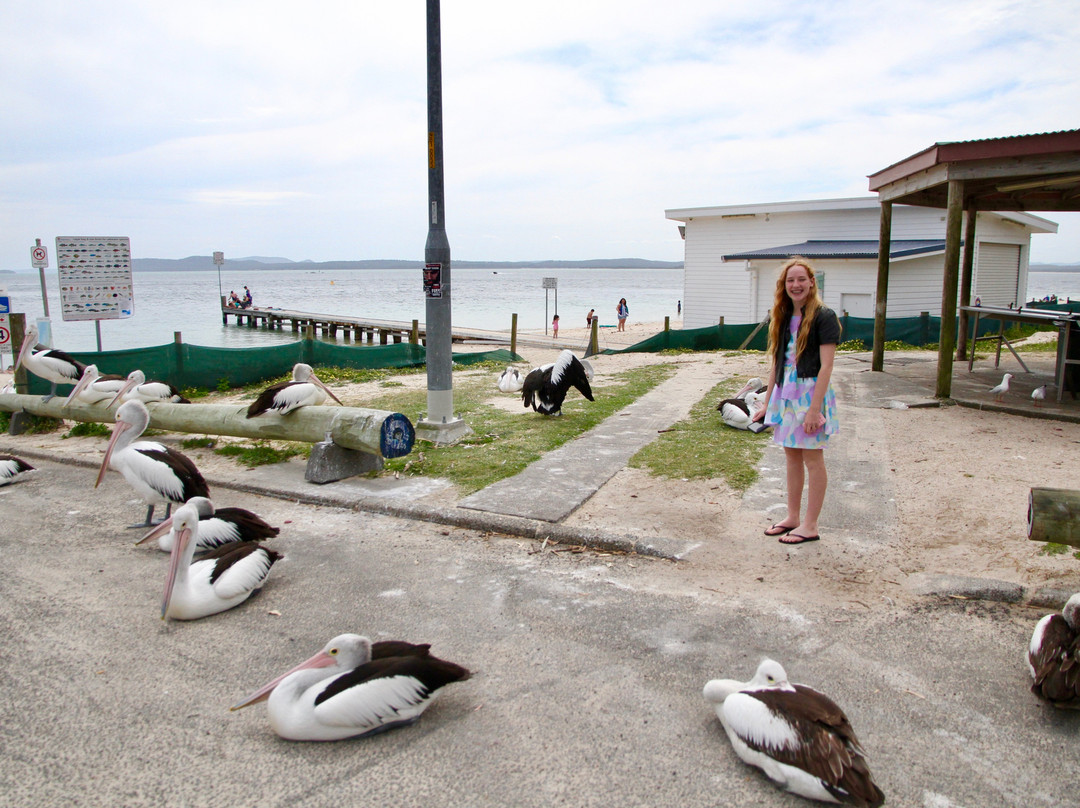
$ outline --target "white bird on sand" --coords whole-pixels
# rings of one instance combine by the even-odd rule
[[[705,684],[703,698],[712,703],[735,751],[742,760],[763,770],[769,778],[791,792],[811,799],[876,808],[884,803],[884,794],[873,782],[863,751],[843,711],[825,695],[804,685],[789,683],[783,667],[772,659],[764,659],[749,682],[713,680]]]
[[[192,561],[198,543],[199,519],[197,506],[186,504],[178,509],[173,519],[175,542],[172,549],[161,609],[161,619],[194,620],[230,609],[245,601],[262,587],[274,563],[281,558],[280,554],[255,542],[235,542],[216,548],[203,558]]]
[[[130,485],[149,504],[145,523],[135,527],[150,527],[155,505],[166,502],[166,519],[173,504],[183,504],[193,497],[205,497],[209,495],[208,485],[191,460],[179,452],[160,443],[149,441],[134,442],[145,430],[149,423],[149,411],[141,401],[130,401],[121,405],[116,412],[116,422],[94,488],[99,486],[109,466],[121,473]]]
[[[241,541],[263,541],[277,536],[281,530],[270,525],[257,515],[249,510],[237,507],[216,508],[207,497],[192,497],[186,504],[195,506],[199,517],[199,526],[196,551],[200,552],[213,549],[229,543]],[[157,538],[159,550],[170,553],[175,543],[176,531],[173,527],[173,516],[163,520],[135,544],[140,545]]]
[[[237,710],[268,697],[268,714],[271,726],[278,735],[288,740],[327,741],[366,736],[415,723],[443,686],[470,678],[466,668],[430,655],[428,645],[414,645],[403,642],[378,642],[373,645],[368,638],[352,634],[344,634],[334,638],[317,654],[264,686],[230,709]]]
[[[125,384],[125,377],[111,374],[101,375],[96,365],[92,364],[86,366],[81,377],[65,401],[65,406],[77,399],[83,403],[92,405],[105,404],[113,400]]]
[[[45,401],[55,397],[58,384],[76,384],[83,373],[85,366],[64,352],[52,349],[46,349],[36,352],[32,350],[37,346],[39,335],[36,325],[27,325],[24,338],[14,369],[17,371],[21,366],[25,366],[27,370],[51,383],[50,393],[44,397]]]
[[[1031,397],[1033,401],[1033,405],[1036,407],[1041,407],[1042,403],[1045,399],[1047,390],[1046,385],[1042,385],[1035,388],[1032,392]]]
[[[1027,660],[1033,682],[1031,691],[1057,708],[1080,709],[1080,592],[1069,598],[1061,613],[1046,615],[1037,623],[1028,647]]]
[[[509,366],[501,373],[497,382],[497,386],[500,391],[508,393],[517,392],[521,390],[523,385],[523,378],[518,370]]]
[[[1002,401],[1006,393],[1008,393],[1010,380],[1013,378],[1013,374],[1009,373],[1005,373],[1001,382],[989,390],[989,393],[994,396],[995,401]]]
[[[303,363],[297,363],[293,368],[293,381],[273,385],[264,390],[248,408],[247,419],[272,411],[280,415],[285,415],[300,407],[322,405],[328,396],[341,405],[342,403],[336,396],[315,374],[311,366]]]
[[[35,468],[23,460],[10,454],[0,454],[0,487],[17,481],[26,473],[33,470]]]
[[[144,372],[137,369],[130,372],[125,383],[107,406],[111,407],[118,401],[126,402],[136,400],[145,404],[156,403],[190,403],[190,401],[182,396],[176,388],[167,382],[155,380],[146,380]]]
[[[571,386],[579,390],[588,401],[594,400],[585,369],[580,360],[569,350],[562,350],[556,362],[533,369],[524,380],[522,390],[523,405],[545,415],[561,415],[561,407]]]

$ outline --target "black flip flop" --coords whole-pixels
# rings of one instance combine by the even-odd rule
[[[796,541],[785,541],[781,539],[779,543],[790,545],[795,545],[810,542],[817,541],[820,539],[820,535],[809,536],[805,536],[798,534],[791,533],[790,537],[799,539]]]
[[[796,528],[794,526],[790,527],[784,526],[777,523],[764,531],[764,535],[771,537],[778,537],[786,535]],[[770,532],[778,530],[776,529],[779,528],[779,532]]]

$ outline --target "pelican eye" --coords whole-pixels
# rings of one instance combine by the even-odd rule
[[[338,655],[339,651],[339,649],[337,648],[333,648],[328,651],[328,655],[334,656]]]

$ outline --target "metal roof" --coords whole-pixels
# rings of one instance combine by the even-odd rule
[[[786,259],[795,256],[823,259],[878,259],[879,241],[875,240],[809,240],[801,243],[760,249],[722,256],[722,260]],[[931,240],[892,240],[890,247],[890,258],[898,258],[945,251],[945,240],[929,239]]]

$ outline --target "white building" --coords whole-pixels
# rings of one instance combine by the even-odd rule
[[[840,314],[846,311],[852,317],[874,318],[880,214],[878,197],[869,197],[666,210],[666,218],[680,222],[685,243],[683,327],[689,329],[716,325],[722,316],[728,324],[756,323],[767,317],[773,301],[777,269],[790,255],[805,255],[824,276],[822,291],[825,304]],[[940,315],[946,227],[945,212],[937,208],[895,205],[892,214],[892,235],[887,314],[889,318],[917,316],[923,312]],[[1022,212],[978,213],[972,297],[989,306],[1023,303],[1027,286],[1030,240],[1032,233],[1057,233],[1057,223]]]

